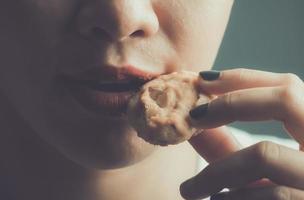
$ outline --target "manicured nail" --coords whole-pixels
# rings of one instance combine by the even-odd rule
[[[207,104],[203,104],[193,109],[189,112],[190,117],[194,119],[199,119],[203,117],[205,117],[203,116],[207,113],[208,109],[209,103],[205,103]]]
[[[220,75],[220,71],[210,70],[212,71],[203,71],[198,74],[201,76],[202,80],[203,79],[207,81],[211,81],[216,80],[218,79]]]
[[[210,200],[224,200],[225,199],[226,193],[224,192],[214,195],[213,194],[210,198]]]
[[[193,179],[190,179],[184,182],[180,185],[180,192],[181,196],[185,199],[191,199],[192,197],[192,192],[194,184],[194,183]]]

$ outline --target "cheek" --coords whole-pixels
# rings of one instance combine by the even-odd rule
[[[6,28],[1,29],[0,46],[1,55],[0,56],[0,76],[2,76],[9,81],[19,81],[21,84],[23,79],[44,79],[53,74],[54,74],[54,67],[50,67],[51,58],[54,41],[58,40],[59,36],[64,32],[63,28],[72,15],[75,5],[71,4],[72,0],[63,1],[57,0],[46,0],[42,1],[38,0],[23,0],[16,2],[16,0],[4,0],[4,2],[1,1],[0,12],[4,17],[0,17],[0,25]]]
[[[18,105],[31,109],[38,106],[34,103],[39,100],[41,96],[45,95],[53,83],[51,82],[55,75],[57,70],[52,62],[54,62],[53,55],[55,55],[53,49],[55,43],[65,31],[66,24],[73,15],[78,0],[68,0],[64,1],[58,0],[20,0],[17,4],[15,0],[4,0],[3,5],[1,2],[0,13],[4,14],[5,18],[0,18],[0,24],[4,24],[5,29],[1,29],[0,46],[1,55],[0,56],[0,87],[15,100]]]
[[[189,70],[197,71],[210,69],[212,66],[218,51],[229,17],[233,1],[229,0],[196,0],[190,1],[180,0],[178,3],[170,5],[171,6],[166,8],[173,11],[166,14],[166,17],[163,17],[163,25],[166,32],[177,52],[180,65]]]

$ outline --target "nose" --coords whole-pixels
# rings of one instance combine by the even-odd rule
[[[146,0],[96,0],[94,1],[86,1],[89,2],[82,6],[79,12],[77,21],[78,29],[79,33],[84,36],[93,39],[103,40],[122,41],[133,38],[141,38],[150,37],[158,32],[159,27],[159,23],[158,18],[150,2]]]

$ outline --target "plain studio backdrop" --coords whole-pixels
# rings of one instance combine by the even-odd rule
[[[303,21],[304,17],[304,0],[236,0],[233,10],[229,26],[227,31],[217,59],[215,63],[214,69],[221,70],[233,67],[242,67],[277,72],[289,72],[297,74],[304,80],[304,25]],[[255,134],[265,134],[276,135],[282,137],[288,137],[284,132],[280,123],[274,122],[262,122],[257,123],[253,122],[248,123],[240,122],[236,122],[231,125]]]

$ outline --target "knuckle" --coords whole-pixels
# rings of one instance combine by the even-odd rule
[[[282,88],[280,93],[279,96],[279,100],[281,105],[282,103],[282,107],[285,108],[285,111],[289,111],[294,106],[296,107],[297,105],[301,106],[303,99],[303,90],[295,85],[290,85]]]
[[[280,87],[277,94],[278,94],[278,105],[281,111],[281,114],[282,120],[287,120],[291,118],[293,114],[299,112],[299,109],[302,109],[302,107],[304,100],[304,85],[302,80],[296,75],[291,73],[286,73],[288,74],[284,74],[286,83],[284,86]]]
[[[282,76],[284,76],[284,83],[285,81],[286,85],[293,86],[301,84],[303,84],[303,82],[296,74],[290,73],[286,73]]]
[[[248,76],[247,77],[248,71],[248,69],[244,68],[238,68],[236,69],[238,76],[239,77],[237,77],[240,82],[244,81]]]
[[[273,190],[272,195],[272,199],[275,200],[291,200],[291,192],[289,188],[282,186],[278,186],[280,187],[277,187]]]
[[[221,105],[223,110],[225,110],[225,115],[229,115],[229,119],[233,121],[238,119],[239,113],[237,109],[235,109],[235,99],[239,98],[237,94],[228,93],[222,96]]]
[[[224,95],[223,94],[222,99],[223,107],[227,109],[231,108],[233,104],[233,95],[230,93],[228,93]]]
[[[293,86],[287,86],[285,87],[284,87],[281,93],[281,98],[285,101],[293,101],[297,94],[297,89]]]
[[[253,151],[253,158],[255,162],[263,168],[264,167],[266,167],[275,162],[279,159],[280,155],[280,147],[279,145],[272,142],[264,141],[255,145]]]

